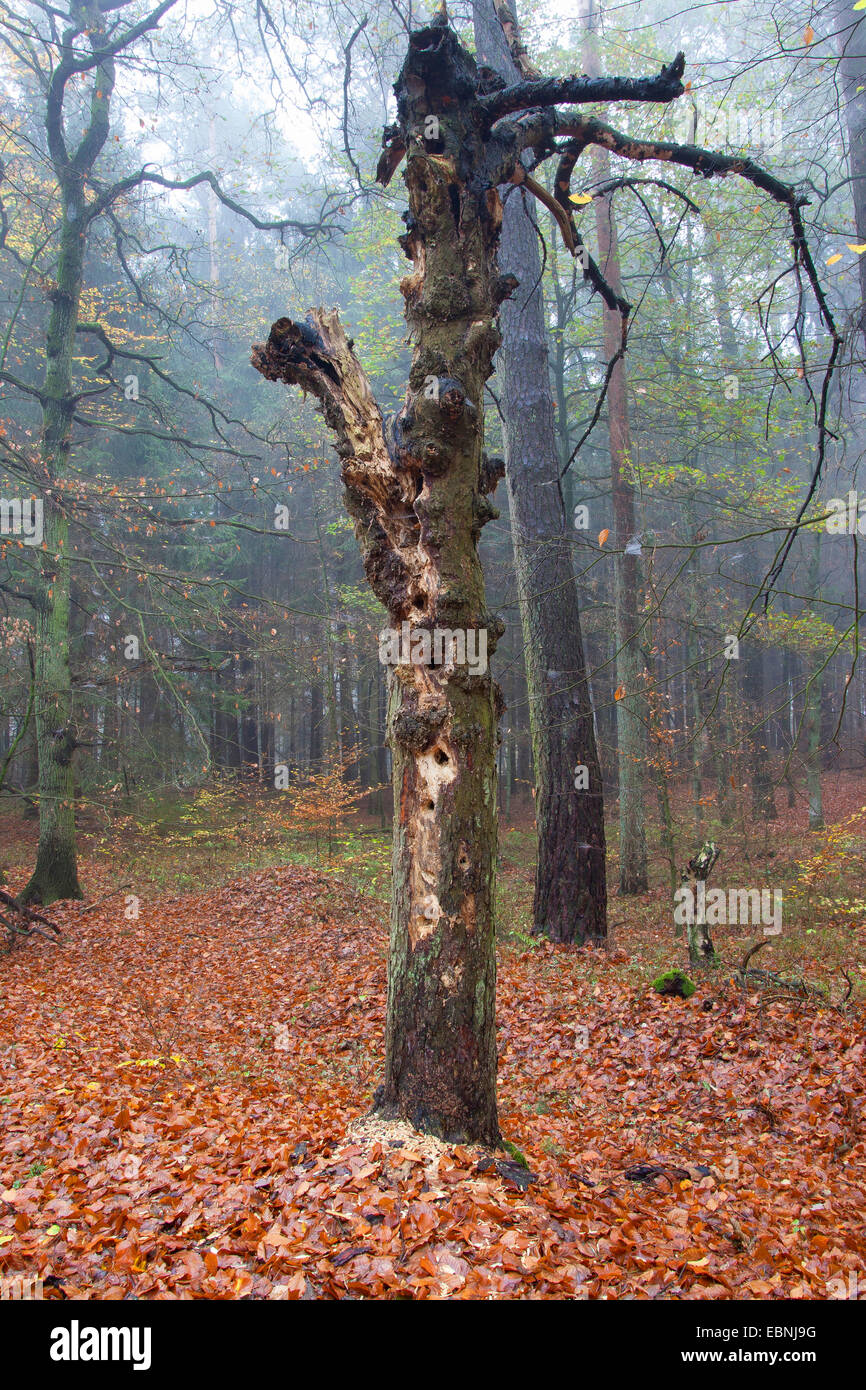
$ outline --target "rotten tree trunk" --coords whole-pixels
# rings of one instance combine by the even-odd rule
[[[683,876],[683,882],[692,892],[693,911],[687,922],[687,935],[690,964],[695,965],[715,966],[717,958],[706,917],[704,897],[708,878],[721,852],[712,841],[707,841],[688,864],[686,872]]]
[[[507,121],[503,116],[572,100],[672,101],[682,94],[683,54],[651,78],[569,79],[502,85],[501,79],[477,66],[448,25],[444,8],[430,26],[410,34],[408,55],[396,84],[398,121],[387,128],[376,177],[386,185],[404,157],[409,201],[403,246],[414,267],[401,285],[415,348],[405,404],[388,429],[335,313],[316,312],[302,325],[283,318],[274,325],[266,346],[254,348],[253,363],[267,378],[299,384],[317,395],[343,461],[342,474],[368,581],[388,611],[394,643],[384,634],[391,663],[388,728],[393,760],[395,803],[392,915],[385,1076],[379,1107],[446,1138],[494,1143],[498,1138],[495,1086],[494,866],[497,834],[495,753],[501,698],[486,665],[503,625],[486,611],[477,540],[481,527],[497,514],[487,499],[502,469],[483,455],[483,391],[500,341],[496,310],[515,288],[515,276],[497,274],[496,247],[503,218],[498,186],[517,181],[553,210],[568,245],[575,243],[564,209],[527,175],[520,154],[540,141],[550,155],[552,123],[540,117]],[[409,653],[400,653],[402,631],[409,635]]]
[[[408,57],[397,83],[399,128],[407,153],[408,232],[401,242],[414,267],[401,285],[415,348],[405,405],[387,428],[335,312],[315,311],[303,325],[283,318],[273,326],[267,346],[254,349],[253,364],[268,378],[301,385],[319,398],[342,460],[342,476],[368,580],[387,611],[393,633],[408,623],[414,660],[401,659],[389,672],[388,726],[395,796],[392,909],[384,1083],[378,1109],[448,1139],[495,1143],[499,1136],[496,1102],[494,904],[497,816],[495,758],[499,696],[488,669],[461,663],[459,650],[446,640],[440,659],[423,652],[423,636],[439,628],[493,647],[502,625],[487,613],[477,541],[481,526],[496,513],[485,495],[496,481],[482,454],[484,387],[500,337],[494,320],[502,295],[494,262],[502,205],[490,181],[477,175],[486,157],[474,99],[479,85],[474,62],[445,25],[435,24],[410,36]]]

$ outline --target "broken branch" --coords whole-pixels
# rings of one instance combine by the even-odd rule
[[[680,96],[685,90],[681,80],[685,66],[685,55],[680,51],[671,63],[663,67],[656,76],[644,78],[575,76],[523,81],[481,98],[480,104],[491,124],[512,112],[562,104],[631,101],[668,103]]]

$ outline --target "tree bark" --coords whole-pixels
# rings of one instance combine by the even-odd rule
[[[815,658],[817,669],[806,685],[804,721],[806,776],[808,799],[808,822],[810,830],[816,831],[824,828],[821,774],[821,741],[823,674],[823,653],[816,651]],[[810,538],[812,547],[807,585],[807,592],[817,598],[820,587],[821,532],[817,529]]]
[[[253,349],[253,364],[267,378],[300,385],[318,397],[342,460],[342,476],[368,581],[385,608],[399,648],[405,623],[411,652],[390,657],[388,724],[395,794],[392,909],[384,1085],[377,1101],[383,1115],[400,1115],[447,1139],[496,1142],[494,891],[497,801],[495,756],[501,697],[485,663],[464,661],[452,642],[431,657],[416,640],[444,631],[484,644],[489,657],[504,626],[487,612],[477,542],[481,527],[498,514],[487,499],[502,472],[482,451],[484,389],[500,339],[497,308],[515,290],[515,277],[498,275],[496,248],[503,219],[498,187],[509,181],[524,185],[554,212],[567,243],[575,245],[568,218],[519,162],[537,127],[553,128],[540,109],[569,100],[672,101],[682,93],[683,54],[651,78],[568,79],[513,84],[504,92],[461,46],[442,9],[431,25],[409,34],[408,55],[396,83],[397,121],[386,129],[376,177],[386,185],[404,157],[409,201],[402,244],[414,267],[401,286],[415,348],[405,404],[387,428],[336,313],[314,312],[303,325],[281,318],[272,328],[267,345]],[[557,845],[563,855],[593,851],[601,860],[603,845]],[[513,111],[536,111],[535,116],[513,121],[499,119]],[[587,888],[584,916],[598,901]]]
[[[535,808],[538,845],[532,931],[564,943],[606,936],[605,832],[601,774],[594,730],[570,540],[571,531],[560,482],[560,455],[549,366],[538,234],[531,211],[513,189],[505,201],[499,260],[506,272],[520,273],[521,285],[513,301],[502,304],[503,345],[497,357],[507,482],[525,662],[536,793]],[[474,0],[473,13],[478,59],[513,84],[523,75],[511,54],[504,24],[519,41],[515,16],[498,0]]]
[[[640,565],[633,488],[630,475],[632,467],[626,368],[621,352],[624,324],[620,310],[602,303],[604,354],[608,363],[617,358],[610,377],[607,396],[615,557],[615,633],[617,690],[623,692],[616,704],[620,847],[620,894],[639,894],[647,889],[647,856],[643,786],[648,763],[647,730],[647,675],[639,628]],[[617,298],[624,298],[616,224],[611,193],[593,197],[600,269]],[[587,35],[583,56],[584,69],[590,78],[601,73],[595,39],[596,16],[592,0],[588,0],[583,16]],[[593,180],[602,184],[610,178],[610,152],[597,146],[592,153]]]
[[[755,821],[768,822],[778,820],[768,747],[769,731],[766,719],[761,719],[766,709],[765,688],[765,652],[752,637],[747,637],[745,659],[743,663],[743,683],[748,712],[749,728],[748,736],[751,771],[751,796],[752,816]]]
[[[718,962],[703,904],[698,892],[700,883],[705,886],[710,873],[720,854],[714,842],[708,841],[703,844],[700,850],[689,863],[683,878],[684,884],[691,889],[694,914],[687,927],[689,958],[692,965],[714,966]]]
[[[838,84],[840,109],[844,112],[848,138],[847,143],[851,189],[858,243],[866,242],[866,19],[852,11],[851,0],[834,0],[832,13],[840,47],[839,80]],[[866,341],[866,254],[858,257],[861,294],[858,321],[861,332]]]
[[[62,218],[57,276],[46,338],[46,369],[42,393],[42,428],[40,451],[46,484],[44,500],[44,542],[36,593],[36,724],[39,766],[39,840],[34,871],[22,895],[22,901],[49,904],[57,899],[82,897],[77,871],[73,758],[76,742],[72,719],[72,696],[69,657],[70,566],[68,542],[69,520],[50,485],[65,469],[70,449],[75,401],[72,390],[72,365],[82,281],[85,240],[82,218],[83,180],[66,174],[60,181]]]
[[[44,544],[35,600],[37,613],[36,724],[39,755],[40,834],[35,869],[21,900],[48,903],[61,898],[80,897],[75,843],[73,754],[77,743],[72,723],[72,697],[69,658],[70,569],[67,514],[57,499],[54,482],[65,473],[72,441],[73,420],[77,402],[73,387],[73,366],[88,230],[94,214],[85,196],[91,171],[109,135],[110,104],[116,75],[111,52],[91,63],[92,83],[87,124],[72,155],[67,148],[63,106],[66,85],[74,72],[73,40],[84,32],[95,60],[105,36],[101,13],[78,4],[72,6],[72,27],[63,32],[60,61],[53,68],[46,92],[45,130],[52,171],[59,191],[60,221],[56,283],[50,293],[51,307],[45,345],[46,365],[41,395],[42,417],[40,452],[44,498]]]
[[[487,635],[488,655],[502,626],[487,613],[477,543],[482,524],[496,514],[486,497],[492,481],[483,464],[483,393],[498,343],[496,247],[501,221],[500,197],[481,176],[486,154],[473,98],[479,88],[476,65],[444,23],[411,33],[407,58],[397,83],[399,127],[408,154],[404,177],[409,191],[408,232],[401,240],[414,268],[401,284],[415,345],[406,404],[387,428],[335,312],[315,311],[304,325],[278,320],[265,347],[254,349],[253,363],[266,377],[299,384],[317,395],[337,441],[346,493],[368,580],[388,612],[392,631],[441,629]],[[499,1136],[496,1102],[494,893],[497,829],[495,758],[499,696],[489,671],[473,671],[447,650],[442,661],[400,663],[389,671],[388,736],[392,753],[395,800],[392,905],[384,1084],[378,1095],[379,1110],[448,1139],[495,1143]],[[438,136],[424,138],[428,115],[438,119]]]

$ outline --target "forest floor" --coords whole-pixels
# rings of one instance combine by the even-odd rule
[[[118,811],[109,826],[94,818],[81,837],[86,904],[54,905],[62,942],[30,937],[0,958],[0,1273],[41,1274],[47,1297],[140,1298],[824,1298],[864,1295],[866,1236],[863,1231],[866,950],[864,944],[862,779],[839,776],[827,788],[828,832],[806,836],[802,808],[782,810],[775,826],[718,830],[725,858],[717,883],[785,888],[785,927],[752,964],[806,979],[812,991],[742,988],[730,978],[756,932],[719,931],[720,968],[700,978],[689,1001],[657,996],[650,983],[661,970],[686,965],[684,943],[672,936],[665,869],[654,860],[654,886],[643,898],[612,900],[610,950],[555,948],[528,936],[532,881],[530,826],[504,831],[502,844],[498,986],[500,1123],[529,1165],[363,1120],[381,1073],[386,959],[387,838],[363,824],[317,850],[278,824],[257,798],[209,790],[166,807]],[[34,826],[9,813],[0,816],[0,842],[11,888],[21,888],[34,853]]]

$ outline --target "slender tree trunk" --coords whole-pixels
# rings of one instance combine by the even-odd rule
[[[346,758],[353,750],[357,755],[359,760],[348,769],[349,774],[353,780],[359,780],[361,775],[360,762],[361,753],[359,741],[357,718],[352,692],[353,688],[353,647],[347,640],[340,645],[341,654],[339,665],[339,697],[341,757]]]
[[[254,658],[247,653],[243,653],[239,662],[240,696],[240,718],[239,722],[240,754],[241,773],[250,779],[257,773],[259,756],[258,721],[260,713],[256,696],[256,671]]]
[[[840,107],[844,114],[848,138],[848,161],[858,243],[866,242],[866,18],[853,12],[851,0],[835,0],[831,11],[840,49],[838,85]],[[861,332],[866,340],[866,254],[858,257],[861,293],[858,319]]]
[[[822,654],[816,653],[816,662],[818,669],[807,685],[804,730],[806,745],[806,777],[809,812],[809,830],[824,829],[821,775],[821,736],[823,683]],[[818,596],[820,583],[821,541],[821,531],[816,529],[811,538],[812,544],[807,591],[811,595]]]
[[[332,614],[334,610],[331,581],[322,528],[321,506],[314,479],[314,474],[310,474],[308,479],[311,495],[323,592],[322,612],[323,616],[322,626],[327,677],[327,698],[328,732],[327,752],[330,759],[339,758],[342,751],[337,709],[338,697]],[[326,447],[323,439],[322,452]]]
[[[639,540],[636,527],[625,360],[621,356],[612,370],[607,393],[615,551],[615,632],[617,689],[623,693],[616,703],[620,844],[620,892],[627,895],[641,893],[647,889],[647,854],[643,787],[647,768],[646,666],[639,629],[640,583]],[[612,195],[608,194],[593,197],[600,270],[616,295],[623,299],[622,279]],[[600,66],[595,38],[597,18],[593,0],[585,0],[583,67],[588,76],[599,76]],[[609,363],[622,350],[623,320],[619,310],[602,304],[604,356]],[[594,182],[602,184],[610,178],[610,154],[596,147],[591,155]]]
[[[237,676],[234,659],[212,677],[214,688],[212,753],[216,766],[223,770],[237,770],[241,764],[241,748],[238,737],[237,700]]]
[[[708,841],[703,844],[700,850],[688,864],[683,883],[691,889],[694,913],[687,927],[689,958],[692,965],[713,966],[717,964],[717,957],[706,918],[701,886],[705,890],[708,877],[718,857],[719,852],[714,843]]]
[[[538,850],[532,930],[563,943],[606,935],[606,878],[603,797],[571,552],[571,518],[567,518],[560,480],[560,454],[548,360],[548,338],[542,290],[538,233],[533,218],[515,189],[506,198],[499,260],[504,270],[520,276],[521,284],[514,299],[502,305],[503,345],[497,358],[512,536],[523,637],[535,780]],[[473,0],[473,13],[478,59],[510,82],[520,80],[499,16],[507,8],[490,0]],[[517,29],[513,13],[505,22]]]
[[[68,515],[57,498],[54,483],[67,470],[77,400],[73,388],[73,368],[88,230],[94,213],[86,198],[92,169],[108,137],[115,72],[113,56],[107,54],[94,66],[85,127],[72,154],[67,147],[62,103],[72,57],[72,32],[85,33],[93,54],[102,51],[105,33],[99,8],[71,4],[72,29],[64,30],[60,62],[54,67],[45,101],[45,132],[52,171],[59,191],[60,221],[56,283],[50,291],[51,307],[45,345],[46,365],[41,395],[42,417],[40,452],[44,498],[44,542],[35,596],[37,639],[36,680],[36,725],[39,755],[39,842],[33,875],[23,892],[22,900],[49,903],[60,898],[80,897],[75,841],[73,756],[75,748],[69,654],[70,570]]]
[[[46,904],[58,899],[82,897],[78,879],[75,831],[73,754],[77,743],[72,721],[72,696],[69,657],[70,570],[68,518],[49,486],[44,502],[44,538],[36,598],[36,725],[39,761],[39,841],[34,871],[22,895],[23,901],[39,901]],[[52,480],[65,469],[71,441],[74,400],[72,393],[72,365],[82,279],[85,238],[76,197],[84,197],[71,185],[63,188],[63,215],[57,277],[46,341],[47,363],[44,385],[41,454],[46,480]]]
[[[746,639],[746,652],[743,664],[744,688],[749,726],[749,754],[751,769],[752,814],[755,820],[774,821],[778,818],[771,772],[768,745],[768,730],[766,719],[762,722],[761,717],[765,710],[765,691],[764,650],[750,634]]]
[[[308,748],[308,768],[314,772],[321,770],[323,758],[324,704],[323,690],[320,681],[314,681],[311,686],[309,741]]]
[[[389,761],[387,741],[387,693],[384,673],[378,667],[376,679],[376,727],[377,735],[376,746],[377,760],[376,764],[379,789],[377,793],[379,817],[383,831],[387,826],[388,799],[385,789],[389,776]]]

